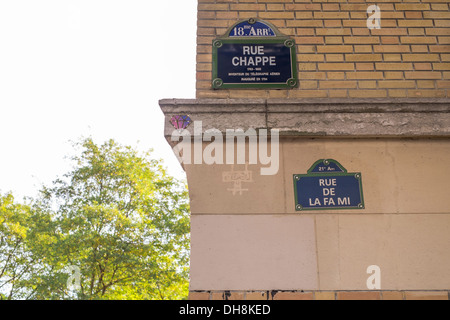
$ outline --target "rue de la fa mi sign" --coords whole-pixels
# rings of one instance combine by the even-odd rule
[[[360,172],[354,173],[348,173],[346,169],[338,162],[332,159],[322,159],[315,162],[308,171],[307,174],[294,174],[294,183],[295,207],[296,211],[312,210],[355,209],[364,209],[364,202],[362,184],[362,176]]]
[[[293,88],[298,86],[298,80],[295,41],[280,33],[274,26],[267,22],[255,19],[250,19],[238,22],[228,29],[224,36],[218,38],[213,41],[212,84],[213,89],[244,88],[259,88],[263,89],[272,88]]]

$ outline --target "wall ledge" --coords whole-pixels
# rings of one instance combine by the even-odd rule
[[[166,118],[164,135],[169,139],[174,129],[170,122],[171,116],[186,114],[190,116],[193,121],[202,121],[201,133],[209,129],[216,129],[224,133],[228,129],[278,129],[281,136],[298,137],[347,137],[356,138],[387,137],[446,138],[450,137],[450,99],[434,98],[421,99],[413,98],[406,99],[163,99],[158,102]],[[193,124],[186,129],[193,135]]]

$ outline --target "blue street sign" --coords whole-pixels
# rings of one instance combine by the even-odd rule
[[[275,43],[255,44],[249,42],[247,43],[224,43],[217,51],[217,65],[221,67],[217,71],[217,77],[227,84],[271,83],[286,84],[286,82],[294,77],[291,58],[291,49],[282,43]]]
[[[318,161],[309,169],[307,174],[294,174],[295,207],[297,211],[307,210],[332,209],[364,209],[364,204],[362,188],[362,180],[361,173],[347,173],[346,169],[336,161],[331,159],[323,159]]]
[[[213,89],[246,88],[266,89],[273,88],[283,89],[284,88],[291,89],[298,86],[298,78],[295,40],[283,35],[272,25],[261,20],[249,19],[237,23],[228,29],[224,36],[219,37],[213,40],[212,61],[212,85]]]

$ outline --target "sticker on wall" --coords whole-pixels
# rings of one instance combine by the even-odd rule
[[[191,118],[187,115],[176,115],[172,117],[170,121],[173,127],[178,130],[182,130],[187,128],[190,124],[192,122]]]
[[[294,174],[294,183],[295,207],[296,211],[315,210],[346,209],[365,209],[364,204],[361,173],[348,173],[346,169],[338,162],[332,159],[322,159],[315,162],[307,172],[307,174]]]

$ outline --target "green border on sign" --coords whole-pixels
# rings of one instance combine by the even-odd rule
[[[239,21],[227,30],[224,36],[214,39],[212,43],[212,89],[255,89],[289,89],[297,87],[299,84],[297,66],[296,47],[295,40],[283,35],[271,24],[265,21],[251,18],[253,19]],[[279,44],[281,43],[290,48],[291,72],[292,77],[283,83],[223,83],[222,79],[218,78],[218,49],[224,44],[275,44]],[[235,26],[248,20],[250,24],[260,21],[272,28],[276,35],[277,36],[263,37],[258,36],[254,37],[229,37],[229,35]]]
[[[294,174],[293,177],[294,188],[295,204],[295,210],[298,211],[336,210],[343,210],[347,209],[351,210],[358,209],[365,209],[364,199],[363,195],[362,178],[361,173],[348,173],[346,169],[337,161],[332,159],[322,159],[315,162],[309,169],[307,174]],[[301,206],[298,202],[297,191],[297,182],[303,177],[316,177],[318,176],[354,176],[359,182],[359,187],[361,202],[358,206],[346,207],[331,207],[323,208],[325,207],[317,208],[305,208]],[[323,163],[326,165],[331,162],[335,163],[337,166],[343,170],[343,172],[332,172],[328,173],[324,172],[314,173],[311,172],[318,164]]]

